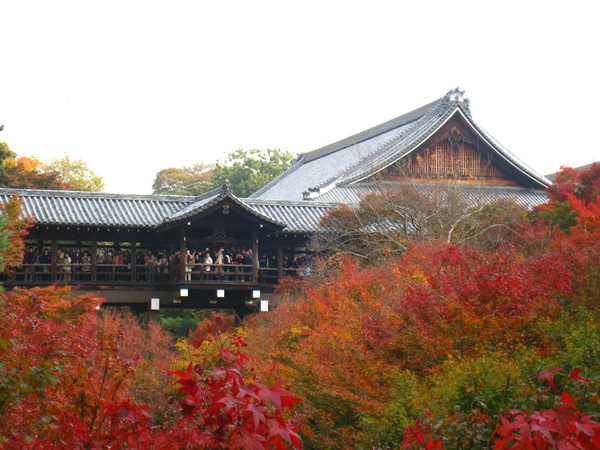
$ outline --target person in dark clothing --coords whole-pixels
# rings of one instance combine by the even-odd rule
[[[34,266],[39,263],[38,255],[34,252],[33,247],[29,247],[28,251],[25,255],[23,261],[25,265],[25,281],[33,281]]]

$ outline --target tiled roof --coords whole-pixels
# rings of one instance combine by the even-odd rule
[[[206,193],[198,197],[194,198],[194,201],[183,208],[175,212],[164,219],[163,224],[174,222],[191,217],[202,212],[226,199],[261,219],[271,223],[280,227],[286,227],[286,222],[277,219],[261,212],[251,207],[245,202],[232,194],[228,182],[223,187],[217,188]]]
[[[67,191],[37,190],[9,189],[4,188],[0,190],[0,202],[10,201],[16,193],[24,200],[23,211],[24,215],[35,217],[35,223],[54,225],[64,225],[105,226],[155,227],[162,222],[164,218],[183,208],[193,201],[195,197],[179,196],[139,195],[125,195]]]
[[[323,148],[301,155],[290,169],[250,197],[259,199],[296,200],[321,196],[345,185],[363,180],[394,163],[408,154],[431,136],[452,117],[459,114],[490,147],[504,167],[509,168],[523,183],[535,188],[545,188],[550,181],[538,174],[509,152],[472,120],[468,100],[463,97],[464,92],[455,89],[439,99],[414,111]]]
[[[313,232],[317,230],[320,219],[328,209],[339,206],[339,203],[327,202],[309,202],[301,201],[297,202],[287,201],[267,201],[256,199],[243,199],[245,203],[257,211],[275,220],[287,224],[283,231],[292,233]]]
[[[23,215],[33,217],[36,224],[51,225],[75,225],[86,226],[155,228],[165,224],[187,218],[204,210],[226,198],[258,217],[264,220],[283,227],[285,232],[311,232],[316,230],[319,219],[327,209],[338,204],[326,203],[271,201],[264,201],[252,199],[239,199],[220,188],[198,197],[188,196],[142,195],[124,195],[84,192],[40,190],[12,189],[0,188],[0,202],[10,201],[16,194],[23,199]]]
[[[459,187],[462,195],[466,195],[471,204],[489,203],[501,199],[510,199],[521,205],[531,207],[544,203],[548,200],[546,191],[540,190],[536,190],[519,187],[481,185],[483,186],[469,185],[453,185]],[[394,182],[382,182],[380,183],[358,183],[339,187],[324,194],[317,199],[316,203],[323,201],[350,204],[355,204],[359,202],[361,198],[368,194],[384,192],[390,190],[398,189],[399,184]],[[439,184],[417,183],[412,183],[411,187],[422,191],[440,186]]]

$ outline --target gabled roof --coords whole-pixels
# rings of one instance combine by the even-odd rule
[[[453,117],[458,116],[487,144],[504,166],[515,173],[528,186],[541,189],[549,185],[549,180],[538,174],[513,155],[488,134],[472,119],[469,107],[469,101],[463,96],[464,92],[456,89],[447,93],[444,97],[406,114],[320,149],[300,155],[291,168],[279,177],[252,195],[251,198],[264,199],[291,200],[295,201],[319,197],[337,187],[358,182],[373,175],[404,157],[431,136]]]
[[[330,208],[338,205],[337,203],[272,201],[266,201],[251,199],[240,199],[234,196],[228,188],[224,186],[199,196],[125,195],[85,192],[0,188],[0,203],[12,200],[16,194],[23,200],[23,216],[32,216],[36,225],[109,227],[161,229],[202,214],[224,202],[238,207],[259,221],[270,224],[276,229],[293,233],[310,233],[317,229],[320,217]]]
[[[223,186],[215,189],[195,198],[193,202],[166,217],[161,224],[164,228],[192,218],[200,216],[204,213],[211,210],[215,207],[225,204],[230,204],[234,205],[251,217],[254,216],[257,221],[265,222],[278,229],[283,229],[286,225],[286,223],[270,217],[249,206],[232,194],[228,179]]]

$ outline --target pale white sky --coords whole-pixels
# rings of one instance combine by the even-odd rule
[[[0,139],[21,156],[35,156],[47,162],[66,153],[85,162],[106,181],[108,193],[150,193],[153,179],[160,169],[213,161],[238,148],[279,148],[297,153],[310,151],[374,126],[439,98],[455,86],[467,91],[474,119],[499,142],[543,175],[555,171],[563,164],[577,166],[595,161],[600,154],[597,132],[600,116],[599,71],[600,1],[326,1],[160,1],[142,0],[94,1],[0,0],[0,124],[6,125]]]

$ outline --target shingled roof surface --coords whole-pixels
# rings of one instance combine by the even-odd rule
[[[462,195],[466,196],[471,205],[475,205],[483,203],[488,203],[502,199],[508,199],[513,200],[518,204],[529,207],[537,206],[544,203],[548,200],[546,191],[536,190],[521,187],[497,186],[493,186],[485,185],[481,186],[467,185],[447,185],[451,188],[455,188],[459,187]],[[317,204],[321,202],[334,202],[346,204],[357,204],[365,195],[395,190],[399,188],[399,183],[389,182],[382,182],[378,183],[359,183],[345,186],[341,186],[322,195],[314,202]],[[423,191],[435,189],[445,185],[422,183],[415,183],[409,185],[419,191]]]
[[[457,89],[449,92],[442,98],[411,112],[320,149],[300,155],[289,170],[254,194],[250,198],[294,201],[317,197],[341,186],[359,182],[397,161],[411,152],[434,133],[455,114],[460,114],[492,149],[500,160],[530,186],[538,189],[545,188],[550,181],[538,174],[509,152],[479,126],[471,117],[468,100],[463,97],[464,92]]]
[[[273,201],[264,201],[252,199],[240,199],[220,188],[198,197],[189,196],[139,195],[125,195],[85,192],[17,189],[0,188],[0,202],[4,203],[13,199],[16,194],[23,200],[23,215],[33,217],[36,224],[45,225],[63,225],[146,228],[156,228],[163,224],[187,218],[202,211],[226,197],[257,217],[283,227],[283,232],[314,232],[317,228],[319,219],[329,207],[337,206],[337,203],[324,203]]]
[[[154,227],[161,223],[166,217],[183,208],[194,201],[194,197],[178,196],[143,195],[127,195],[66,191],[11,189],[1,188],[0,193],[0,201],[4,203],[17,195],[23,199],[23,215],[34,217],[35,223],[53,225],[111,226],[136,227]]]

